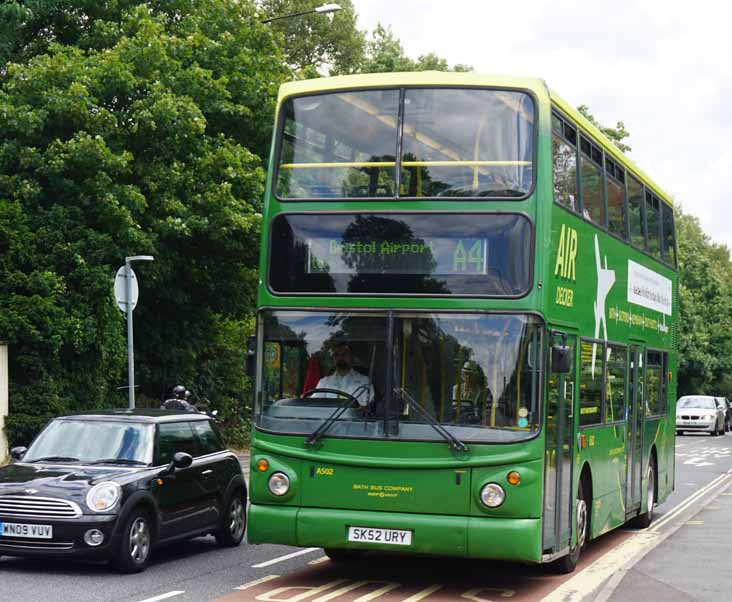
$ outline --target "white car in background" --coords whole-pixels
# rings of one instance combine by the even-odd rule
[[[676,408],[676,434],[679,435],[686,431],[691,432],[708,432],[713,436],[725,434],[725,426],[726,408],[720,400],[712,396],[700,395],[683,396],[678,400]]]

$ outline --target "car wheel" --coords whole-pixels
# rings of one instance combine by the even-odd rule
[[[143,571],[148,564],[152,548],[152,534],[151,523],[148,513],[141,508],[132,512],[125,522],[118,551],[113,563],[116,569],[124,573],[137,573]]]
[[[653,520],[656,497],[655,477],[656,471],[655,464],[655,460],[651,459],[647,473],[647,482],[646,511],[634,520],[634,526],[638,528],[644,529],[649,527]]]
[[[588,541],[589,525],[589,519],[587,499],[584,482],[580,482],[576,503],[575,514],[575,522],[576,541],[574,547],[570,547],[570,550],[568,554],[550,563],[546,566],[551,572],[562,574],[567,574],[573,572],[576,568],[582,551]]]
[[[219,545],[225,547],[234,547],[239,545],[243,538],[246,527],[246,499],[240,490],[238,489],[233,491],[229,497],[222,513],[221,524],[218,531],[215,534],[216,540]]]

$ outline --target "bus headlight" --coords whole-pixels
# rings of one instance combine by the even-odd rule
[[[484,505],[490,508],[495,508],[500,506],[505,500],[505,492],[503,488],[496,483],[489,483],[482,488],[480,492],[480,499]]]
[[[279,497],[284,495],[290,490],[290,479],[283,472],[275,472],[270,477],[268,481],[268,490],[274,495]]]

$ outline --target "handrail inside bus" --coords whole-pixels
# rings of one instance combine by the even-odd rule
[[[402,167],[433,167],[444,166],[448,167],[457,166],[477,167],[484,166],[528,166],[532,165],[532,161],[518,160],[464,160],[460,161],[401,161]],[[306,163],[284,163],[279,166],[280,169],[303,169],[326,168],[338,168],[351,167],[355,168],[366,167],[395,167],[397,162],[391,161],[379,161],[377,162],[328,162]]]

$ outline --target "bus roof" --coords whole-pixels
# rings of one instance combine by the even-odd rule
[[[403,86],[485,86],[534,90],[546,90],[551,100],[564,113],[602,145],[613,157],[629,171],[633,172],[652,188],[654,192],[668,204],[673,205],[668,195],[649,177],[619,150],[610,139],[573,107],[551,90],[541,78],[478,74],[471,72],[454,72],[422,71],[420,72],[397,72],[350,75],[310,79],[284,83],[279,90],[278,103],[290,96],[337,90],[363,88]]]

